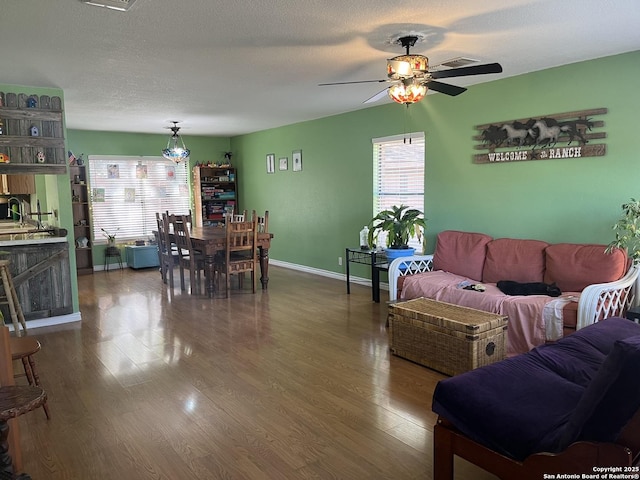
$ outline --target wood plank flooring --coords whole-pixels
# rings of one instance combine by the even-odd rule
[[[52,419],[47,421],[41,408],[19,418],[25,471],[35,480],[224,479],[357,479],[432,479],[432,432],[436,417],[430,410],[433,388],[442,375],[389,354],[387,342],[385,292],[381,304],[372,303],[370,289],[356,284],[347,296],[344,282],[272,266],[268,292],[233,291],[229,299],[189,295],[164,285],[155,269],[101,272],[79,278],[82,323],[29,331],[42,343],[42,351],[35,356],[43,386],[48,392]],[[496,477],[456,458],[456,479],[490,480]]]

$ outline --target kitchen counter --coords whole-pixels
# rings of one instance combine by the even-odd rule
[[[39,244],[64,243],[68,241],[66,237],[54,237],[49,235],[40,237],[41,236],[28,236],[31,234],[23,234],[25,233],[15,235],[14,239],[9,238],[5,239],[5,235],[0,235],[0,248],[7,246]]]
[[[44,229],[39,229],[34,225],[26,224],[10,221],[0,221],[0,247],[15,245],[42,244],[67,242],[67,233],[66,229],[61,229],[56,227]]]
[[[41,231],[31,232],[19,232],[9,233],[8,228],[0,228],[0,250],[7,255],[10,261],[9,267],[24,316],[29,327],[29,320],[37,320],[71,314],[73,309],[70,272],[69,247],[65,229],[58,229],[57,234],[64,232],[65,236],[52,236],[50,232],[45,234]],[[4,315],[6,324],[11,323],[11,318],[6,304],[0,304],[0,308]],[[24,238],[31,235],[35,238]]]

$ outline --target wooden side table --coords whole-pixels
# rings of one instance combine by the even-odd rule
[[[40,407],[47,399],[46,393],[42,388],[34,386],[18,386],[13,385],[0,387],[0,479],[8,478],[18,480],[31,480],[30,476],[26,474],[15,475],[13,470],[12,459],[9,450],[8,440],[9,428],[7,421]]]

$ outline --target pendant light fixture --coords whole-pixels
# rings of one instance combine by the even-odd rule
[[[178,122],[172,120],[173,126],[169,128],[173,132],[168,141],[166,148],[162,150],[163,157],[178,163],[188,158],[190,154],[190,150],[186,148],[184,142],[179,134],[180,127],[177,126]]]

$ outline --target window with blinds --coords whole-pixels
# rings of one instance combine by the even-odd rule
[[[177,214],[188,214],[190,209],[189,176],[186,162],[177,164],[162,157],[89,156],[89,183],[91,199],[93,230],[93,243],[98,244],[108,242],[104,230],[110,235],[115,235],[118,241],[126,240],[147,239],[153,237],[153,230],[157,229],[156,212],[169,212]]]
[[[424,212],[424,187],[425,145],[423,132],[373,139],[374,184],[373,189],[373,217],[381,211],[389,209],[393,206],[406,205]],[[378,245],[386,245],[386,231],[378,236]],[[421,250],[421,244],[414,238],[409,242],[409,246]]]

